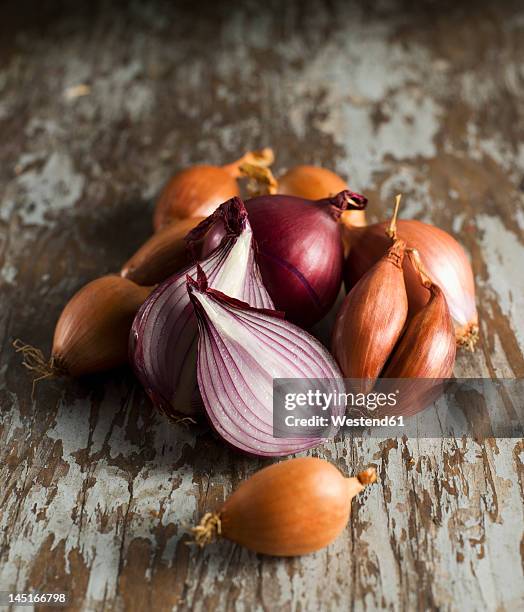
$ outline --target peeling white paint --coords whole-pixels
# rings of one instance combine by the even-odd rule
[[[504,314],[512,322],[513,330],[521,346],[524,346],[524,276],[522,272],[522,263],[524,259],[524,247],[512,231],[509,231],[498,217],[479,214],[476,221],[482,234],[481,245],[486,254],[485,259],[489,276],[486,289],[491,296],[497,300]]]
[[[0,276],[6,283],[11,284],[15,282],[17,275],[17,268],[10,263],[6,263],[0,270]]]
[[[53,215],[70,208],[77,203],[81,196],[84,188],[85,182],[83,175],[76,171],[71,157],[65,153],[59,152],[52,152],[42,168],[29,169],[15,180],[22,193],[17,210],[24,224],[45,225],[52,222]]]

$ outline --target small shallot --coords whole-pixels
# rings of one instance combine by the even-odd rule
[[[409,257],[419,277],[419,282],[430,295],[428,302],[410,321],[384,372],[384,378],[447,378],[451,376],[455,360],[456,348],[454,340],[453,325],[445,296],[439,286],[433,282],[422,266],[420,256],[416,250],[409,250]]]
[[[231,198],[240,195],[237,179],[242,176],[240,168],[243,164],[248,163],[255,166],[268,166],[273,162],[274,158],[272,150],[267,148],[260,151],[248,152],[235,162],[222,166],[196,165],[179,172],[172,177],[164,188],[157,202],[154,214],[153,224],[156,231],[173,221],[193,217],[207,217],[222,203]]]
[[[345,478],[335,466],[322,459],[310,457],[293,459],[272,465],[257,472],[238,487],[217,512],[205,514],[198,526],[191,530],[197,545],[204,546],[220,536],[258,553],[286,557],[308,554],[325,547],[335,540],[345,528],[350,516],[352,499],[368,485],[376,482],[376,472],[373,467],[358,473],[356,477]]]
[[[346,297],[339,312],[333,332],[332,351],[345,377],[351,379],[360,379],[357,384],[361,393],[370,391],[389,357],[402,332],[408,314],[408,303],[402,266],[406,244],[398,239],[380,260],[359,280]]]
[[[456,353],[456,345],[453,325],[446,299],[440,287],[432,281],[422,263],[419,253],[412,248],[408,252],[409,258],[422,286],[430,295],[428,303],[409,321],[408,325],[383,373],[383,379],[410,379],[405,382],[396,380],[393,386],[400,388],[399,399],[396,410],[406,416],[414,414],[422,410],[440,396],[445,381],[452,376]]]
[[[150,293],[152,288],[139,286],[129,280],[116,275],[108,275],[92,281],[79,290],[65,306],[56,325],[50,361],[46,362],[40,350],[17,341],[15,345],[16,350],[24,354],[26,367],[34,372],[41,378],[63,375],[77,377],[111,369],[127,362],[129,334],[133,320],[138,310]]]

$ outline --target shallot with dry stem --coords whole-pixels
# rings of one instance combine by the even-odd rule
[[[368,485],[377,481],[375,468],[369,468],[350,478],[345,478],[337,468],[328,462],[318,458],[307,457],[294,459],[272,465],[259,471],[238,487],[217,512],[205,514],[199,525],[191,530],[198,546],[204,546],[220,536],[258,553],[287,557],[308,554],[327,546],[336,539],[346,526],[350,515],[352,499]]]
[[[408,311],[408,303],[402,265],[406,246],[402,240],[396,240],[383,257],[359,280],[346,297],[340,309],[333,332],[332,351],[340,366],[345,377],[349,379],[358,379],[356,383],[360,392],[370,391],[388,359],[403,330]]]
[[[154,213],[153,224],[156,232],[170,222],[191,217],[205,217],[213,213],[218,206],[233,197],[240,195],[239,186],[237,181],[242,175],[240,167],[246,163],[256,167],[270,166],[274,159],[272,149],[266,148],[259,151],[248,152],[237,160],[224,166],[196,165],[181,171],[174,175],[165,186],[157,202]]]
[[[352,246],[345,264],[344,276],[348,289],[354,286],[358,281],[383,255],[389,245],[389,237],[393,231],[397,237],[405,241],[408,247],[415,248],[420,254],[420,258],[432,279],[442,290],[446,298],[454,324],[457,344],[473,350],[478,337],[478,317],[475,300],[475,287],[473,273],[468,257],[463,248],[451,235],[435,226],[415,220],[396,220],[398,205],[391,223],[379,223],[360,228],[353,225],[344,225],[344,232]],[[415,270],[405,260],[404,272],[409,304],[409,314],[410,318],[429,301],[429,293],[421,283]]]

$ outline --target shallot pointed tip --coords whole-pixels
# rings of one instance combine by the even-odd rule
[[[365,470],[357,474],[357,478],[362,485],[365,486],[375,483],[377,480],[377,475],[375,467],[370,467]]]
[[[402,196],[402,194],[397,194],[395,197],[395,203],[394,210],[389,226],[386,231],[387,236],[393,240],[397,240],[397,221],[398,213]]]

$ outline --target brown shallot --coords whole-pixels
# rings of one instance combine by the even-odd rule
[[[320,458],[307,457],[293,459],[269,466],[259,471],[246,481],[227,499],[218,512],[205,514],[199,525],[192,530],[196,543],[203,547],[219,535],[258,553],[280,556],[293,556],[307,554],[323,548],[335,540],[347,524],[351,509],[351,499],[369,485],[376,481],[376,472],[374,468],[368,468],[355,477],[345,478],[335,466]]]
[[[416,414],[435,401],[441,395],[445,381],[452,376],[456,353],[455,335],[452,321],[444,294],[438,285],[434,283],[423,266],[419,253],[414,249],[408,249],[409,258],[421,284],[430,295],[429,301],[409,322],[406,329],[382,375],[386,379],[396,379],[393,385],[398,391],[399,401],[395,411],[406,416]]]
[[[456,349],[452,322],[445,296],[439,286],[433,282],[424,268],[417,250],[409,249],[408,254],[421,284],[430,295],[428,303],[417,313],[409,323],[384,372],[384,378],[449,378],[452,373],[455,359]]]
[[[63,375],[75,377],[111,369],[127,362],[129,335],[134,316],[151,291],[151,287],[141,287],[129,280],[116,275],[108,275],[92,281],[79,290],[65,306],[56,325],[50,359],[46,362],[41,351],[19,341],[15,341],[15,349],[24,355],[24,365],[37,374],[39,379]]]
[[[345,377],[351,379],[360,379],[356,384],[361,392],[367,392],[371,390],[401,334],[407,317],[408,303],[402,266],[406,245],[402,240],[396,240],[386,253],[354,286],[344,300],[336,320],[332,342],[332,351]]]
[[[157,202],[154,213],[153,224],[156,231],[173,221],[193,217],[208,217],[222,203],[233,197],[240,195],[237,179],[243,176],[239,168],[244,164],[263,167],[271,165],[274,159],[272,149],[267,148],[259,151],[248,152],[237,160],[224,166],[196,165],[183,170],[174,175],[165,186]]]
[[[161,282],[179,270],[190,262],[190,253],[185,239],[186,235],[202,221],[204,217],[190,217],[190,218],[174,221],[151,236],[122,267],[121,276],[141,285],[153,285]]]

